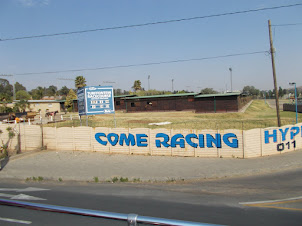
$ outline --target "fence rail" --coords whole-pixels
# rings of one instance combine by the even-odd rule
[[[2,199],[0,199],[0,204],[9,206],[20,207],[36,210],[53,212],[78,215],[94,217],[109,219],[114,220],[126,221],[129,226],[135,226],[139,223],[154,225],[161,225],[184,226],[195,226],[199,225],[200,226],[212,225],[214,224],[209,224],[196,222],[176,220],[150,217],[146,216],[140,216],[136,214],[125,214],[110,212],[92,210],[69,207],[60,206],[45,204],[27,202],[21,201],[17,201]]]

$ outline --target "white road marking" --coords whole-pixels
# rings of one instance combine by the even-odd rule
[[[14,219],[6,218],[1,218],[0,216],[0,220],[3,221],[15,223],[26,224],[31,224],[32,222],[31,221],[27,221]]]
[[[22,189],[18,188],[0,188],[0,191],[9,191],[22,192],[26,192],[41,191],[49,190],[51,189],[37,188],[33,187],[29,187],[27,188]]]
[[[272,200],[261,201],[249,202],[240,202],[239,204],[245,205],[252,204],[259,204],[278,202],[286,201],[297,200],[302,199],[302,196],[298,196],[300,197],[295,197],[286,199]]]
[[[24,194],[13,195],[2,193],[0,193],[0,197],[4,197],[9,198],[15,200],[47,200],[42,198],[26,195]]]

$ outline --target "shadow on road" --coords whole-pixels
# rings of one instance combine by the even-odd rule
[[[0,159],[0,171],[6,166],[9,161],[9,157],[5,157],[5,158]]]

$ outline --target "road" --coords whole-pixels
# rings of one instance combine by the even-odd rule
[[[0,191],[0,198],[7,198],[22,194],[44,200],[27,200],[31,202],[64,206],[122,213],[135,213],[140,215],[199,222],[224,225],[301,225],[302,219],[302,169],[300,169],[262,175],[227,179],[188,181],[184,182],[156,183],[113,183],[56,182],[32,182],[1,180]],[[71,215],[60,213],[45,212],[16,207],[0,206],[0,225],[20,225],[24,224],[39,225],[127,225],[126,222],[113,221],[90,217]],[[22,198],[32,199],[26,196],[18,196]],[[260,202],[270,200],[269,204]],[[8,219],[15,220],[15,222],[8,222]],[[277,202],[271,202],[273,200],[282,200]]]

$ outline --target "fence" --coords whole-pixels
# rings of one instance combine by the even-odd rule
[[[39,125],[32,125],[16,124],[10,125],[15,134],[15,137],[10,137],[7,129],[8,125],[0,125],[0,129],[4,132],[0,135],[3,144],[8,144],[9,151],[24,152],[45,148],[52,150],[95,151],[105,153],[154,155],[171,156],[212,157],[223,157],[246,158],[270,155],[296,150],[302,147],[302,123],[294,125],[289,125],[278,128],[274,127],[248,130],[218,130],[178,129],[122,128],[97,127],[95,128],[83,126],[77,127],[43,127]]]

